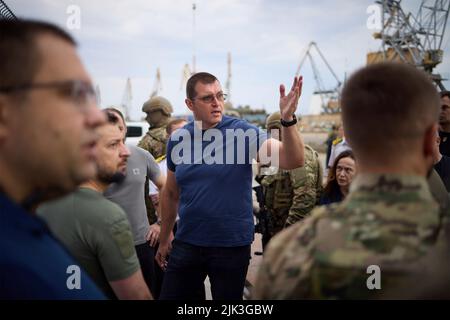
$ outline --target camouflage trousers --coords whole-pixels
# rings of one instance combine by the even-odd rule
[[[284,227],[289,213],[289,208],[283,208],[279,209],[269,209],[269,231],[270,237],[272,237],[276,234],[280,232]]]

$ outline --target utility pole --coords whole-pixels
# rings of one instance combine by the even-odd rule
[[[196,5],[194,2],[192,6],[193,14],[193,28],[192,32],[193,46],[192,70],[192,74],[196,73],[196,47],[195,36],[196,22],[195,17]]]
[[[226,87],[228,97],[227,98],[228,101],[231,102],[231,80],[232,76],[231,63],[232,63],[231,52],[228,52],[227,59],[227,79],[225,87]]]

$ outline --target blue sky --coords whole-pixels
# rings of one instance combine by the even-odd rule
[[[366,12],[368,6],[373,5],[375,1],[365,0],[334,1],[330,0],[304,1],[298,0],[271,1],[264,0],[197,0],[195,38],[197,62],[197,71],[213,72],[225,86],[227,71],[227,52],[232,54],[232,76],[231,99],[234,105],[250,105],[254,107],[264,107],[269,112],[277,110],[279,83],[290,84],[299,64],[302,53],[310,41],[316,42],[341,80],[358,68],[364,66],[367,52],[379,50],[381,43],[372,38],[373,31],[367,28],[366,23],[369,16]],[[184,103],[184,92],[180,90],[182,70],[185,63],[191,64],[193,51],[192,0],[4,0],[18,17],[45,19],[55,23],[67,29],[68,7],[73,4],[80,8],[80,30],[68,30],[80,44],[79,52],[95,83],[100,86],[102,106],[121,104],[127,78],[131,77],[133,101],[132,118],[142,117],[140,109],[152,90],[157,67],[161,69],[162,87],[161,94],[171,101],[177,114],[189,112]],[[303,66],[304,90],[299,107],[300,113],[307,114],[315,103],[312,94],[316,86],[309,64]],[[444,61],[436,70],[445,76],[450,78],[450,26],[449,22],[443,43]],[[403,0],[402,4],[405,10],[415,14],[420,4],[419,0]],[[316,58],[327,86],[334,86],[333,80],[318,58]],[[448,80],[445,85],[450,87]]]

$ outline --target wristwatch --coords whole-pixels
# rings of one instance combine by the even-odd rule
[[[294,120],[288,121],[290,122],[284,121],[281,117],[280,123],[281,121],[281,125],[285,127],[289,127],[296,124],[297,123],[297,119],[295,115],[295,114],[292,115],[293,119]]]

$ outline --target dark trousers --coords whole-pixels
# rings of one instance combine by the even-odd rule
[[[135,246],[136,251],[138,259],[140,264],[144,279],[149,289],[152,293],[154,295],[156,280],[155,273],[155,262],[154,258],[155,254],[154,248],[149,245],[149,241],[145,243],[140,245]]]
[[[164,272],[155,260],[155,261],[154,265],[155,277],[155,282],[154,280],[153,285],[154,290],[153,292],[153,296],[155,300],[158,300],[160,295],[162,285],[164,274]],[[155,255],[157,251],[159,247],[159,243],[158,242],[154,248]],[[154,255],[154,260],[155,258],[155,256]]]
[[[211,287],[212,298],[215,300],[242,300],[244,287],[249,263],[251,250],[250,245],[235,247],[203,247],[191,245],[187,243],[175,240],[173,246],[169,259],[167,269],[164,276],[160,300],[205,300],[204,287],[205,276],[209,276]]]
[[[164,272],[155,260],[154,264],[155,276],[155,280],[153,283],[154,292],[153,290],[153,296],[155,300],[159,299],[160,294],[164,277]],[[159,242],[154,246],[154,251],[155,255],[158,250],[159,246]],[[175,223],[173,230],[173,233],[175,236],[177,228],[177,224]]]

